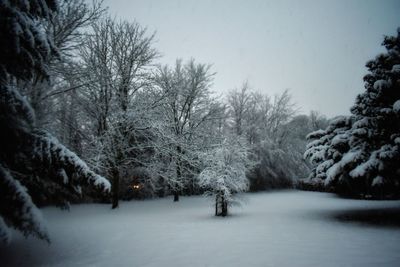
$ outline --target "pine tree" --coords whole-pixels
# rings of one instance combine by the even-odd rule
[[[63,204],[73,195],[81,195],[81,190],[80,186],[91,185],[101,190],[108,191],[110,186],[107,180],[91,171],[86,164],[49,134],[35,125],[35,116],[30,104],[21,93],[18,87],[19,81],[27,81],[35,75],[49,76],[45,62],[50,55],[57,54],[57,49],[50,41],[43,28],[42,22],[49,19],[57,9],[57,2],[52,0],[12,1],[0,0],[0,48],[2,52],[0,59],[0,127],[2,134],[0,141],[0,239],[8,243],[11,239],[9,228],[14,228],[20,231],[26,236],[31,235],[50,241],[39,210],[34,202],[44,198],[51,198]]]
[[[342,132],[334,133],[328,130],[323,133],[320,139],[310,144],[306,156],[313,160],[318,154],[315,144],[325,139],[331,140],[327,145],[327,151],[340,144],[346,148],[337,159],[333,159],[332,166],[324,161],[318,161],[317,169],[323,169],[322,174],[325,185],[333,186],[337,192],[355,196],[380,198],[387,197],[398,197],[400,193],[400,71],[400,27],[396,36],[386,36],[382,44],[387,49],[386,53],[381,54],[366,64],[369,72],[364,78],[365,86],[365,92],[357,96],[355,104],[351,109],[353,122],[350,128]],[[333,127],[332,123],[328,128]]]
[[[322,189],[326,185],[328,185],[327,172],[333,165],[342,159],[344,153],[348,152],[349,148],[348,142],[349,138],[347,131],[351,128],[353,121],[353,117],[340,116],[331,120],[329,126],[324,130],[318,130],[308,134],[306,138],[310,141],[306,148],[307,149],[304,156],[314,166],[308,178],[304,181],[300,181],[300,186],[305,189]]]

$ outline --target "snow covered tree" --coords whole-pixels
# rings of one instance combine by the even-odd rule
[[[252,101],[252,95],[249,91],[249,85],[247,81],[241,85],[240,90],[234,90],[228,93],[228,101],[230,109],[230,116],[232,120],[231,124],[237,136],[241,136],[246,129],[247,120],[250,114],[249,110],[251,107],[255,108],[255,105],[250,105],[257,103]],[[252,116],[256,115],[254,108]]]
[[[210,123],[214,122],[220,119],[222,115],[222,111],[221,107],[211,95],[210,88],[214,74],[210,72],[210,65],[196,63],[193,59],[184,64],[179,60],[176,61],[175,68],[171,69],[169,66],[159,67],[155,80],[156,85],[165,97],[161,107],[162,109],[163,119],[166,123],[164,129],[170,137],[167,139],[174,142],[169,144],[170,148],[168,154],[164,155],[166,159],[175,170],[175,175],[169,178],[167,181],[174,195],[174,201],[179,201],[179,194],[185,188],[192,187],[192,194],[195,181],[196,170],[198,167],[198,161],[197,152],[205,149],[202,142],[205,136],[205,129],[209,130]]]
[[[234,203],[235,200],[234,195],[247,190],[249,185],[246,175],[247,170],[251,167],[252,163],[249,159],[247,148],[240,139],[235,140],[227,140],[203,156],[205,168],[201,172],[198,177],[200,186],[205,190],[205,195],[215,195],[215,216],[226,216],[228,213],[228,206]]]
[[[30,78],[36,73],[47,73],[46,66],[43,64],[45,59],[55,52],[54,47],[49,40],[39,22],[40,19],[50,19],[51,12],[57,8],[57,4],[55,0],[49,0],[17,1],[12,1],[2,0],[0,3],[0,34],[1,39],[0,46],[3,55],[1,58],[0,78],[4,81],[10,75],[17,78],[22,77]]]
[[[54,114],[59,109],[68,107],[65,102],[65,93],[76,90],[76,84],[71,86],[65,80],[65,74],[70,77],[75,71],[68,66],[76,57],[77,48],[81,45],[85,35],[88,34],[86,28],[100,17],[104,13],[104,9],[101,5],[103,2],[95,0],[90,3],[85,0],[57,0],[58,7],[57,13],[53,13],[48,19],[39,21],[44,32],[48,37],[51,43],[57,48],[57,53],[53,53],[44,58],[50,81],[43,76],[43,73],[34,73],[32,79],[21,81],[20,79],[18,85],[21,91],[27,98],[35,112],[36,120],[36,125],[51,130],[55,132],[58,120],[54,120]]]
[[[91,131],[90,135],[93,146],[88,149],[94,153],[87,155],[89,162],[95,162],[99,170],[112,179],[112,207],[117,208],[121,190],[120,187],[124,173],[128,173],[128,169],[132,169],[139,166],[135,166],[138,150],[134,148],[139,146],[138,141],[143,137],[143,133],[138,133],[143,124],[140,120],[143,114],[138,113],[138,107],[144,107],[137,101],[137,97],[140,92],[148,89],[150,82],[150,66],[158,55],[157,51],[152,47],[155,34],[148,34],[147,29],[136,22],[132,23],[125,21],[118,22],[109,18],[98,20],[93,26],[92,33],[86,37],[84,43],[79,50],[80,62],[76,64],[81,74],[77,76],[82,87],[82,92],[80,100],[87,117],[93,122],[88,125]]]
[[[251,91],[247,82],[245,82],[240,89],[231,91],[228,96],[228,105],[230,113],[228,121],[232,131],[237,135],[245,138],[252,153],[258,163],[255,165],[253,170],[249,173],[250,189],[254,191],[277,188],[283,188],[292,186],[293,180],[306,171],[308,168],[303,159],[302,155],[304,148],[297,150],[297,144],[298,138],[292,134],[298,130],[295,123],[290,124],[292,118],[295,113],[295,109],[289,93],[287,90],[271,99],[268,95],[263,94]]]
[[[50,40],[41,22],[48,20],[57,9],[57,1],[47,0],[17,1],[0,0],[0,48],[3,54],[0,58],[0,127],[2,131],[2,137],[0,141],[0,237],[2,241],[8,242],[11,238],[9,227],[14,228],[22,232],[25,236],[32,235],[41,239],[50,240],[46,231],[39,211],[35,203],[45,198],[51,198],[54,203],[63,204],[73,196],[79,196],[81,192],[81,186],[90,185],[104,191],[109,190],[110,185],[107,180],[91,171],[86,164],[48,133],[36,126],[34,113],[30,104],[22,94],[18,85],[18,81],[28,81],[37,74],[48,78],[47,59],[56,52],[56,48]]]
[[[309,176],[300,182],[299,186],[305,189],[315,190],[324,188],[327,175],[327,170],[342,159],[343,155],[349,151],[349,147],[348,143],[349,135],[346,133],[351,129],[354,117],[340,116],[331,120],[329,124],[325,130],[319,129],[307,135],[307,140],[311,141],[307,146],[304,156],[313,166],[312,170]]]
[[[368,197],[382,198],[387,197],[398,197],[400,190],[400,165],[400,70],[400,27],[396,36],[386,36],[382,44],[387,49],[386,53],[381,54],[366,64],[369,72],[364,78],[365,86],[365,92],[357,96],[355,104],[351,109],[352,115],[352,123],[347,123],[343,131],[332,132],[332,128],[335,128],[335,124],[331,124],[326,131],[319,134],[319,139],[311,143],[306,154],[311,160],[320,157],[321,151],[334,149],[332,156],[327,157],[323,160],[319,161],[316,169],[326,186],[331,186],[338,192],[343,194],[367,198]],[[326,144],[326,148],[318,149],[318,142]]]

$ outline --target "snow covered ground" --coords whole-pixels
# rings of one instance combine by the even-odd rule
[[[92,204],[74,205],[69,213],[55,208],[47,208],[42,211],[47,221],[52,242],[50,246],[43,242],[30,238],[25,240],[19,233],[14,233],[13,241],[8,247],[0,246],[0,266],[207,266],[400,266],[400,225],[391,225],[391,218],[384,225],[361,222],[361,218],[384,207],[388,214],[398,220],[400,201],[367,201],[339,199],[330,194],[294,191],[270,193],[246,194],[246,203],[241,207],[231,209],[231,216],[224,218],[214,217],[211,200],[200,197],[182,197],[180,203],[173,203],[171,198],[143,201],[122,202],[119,209],[111,210],[109,205]]]

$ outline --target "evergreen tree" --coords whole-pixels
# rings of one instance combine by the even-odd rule
[[[52,199],[60,204],[65,203],[72,196],[81,194],[81,186],[90,184],[99,189],[108,190],[110,185],[106,179],[94,173],[72,152],[67,149],[48,133],[36,127],[34,113],[30,104],[22,94],[18,86],[20,81],[28,81],[35,75],[49,76],[46,64],[48,56],[58,53],[45,32],[42,22],[48,20],[57,9],[57,2],[52,0],[12,1],[0,0],[0,48],[2,52],[0,59],[0,127],[2,131],[0,142],[0,240],[7,242],[11,239],[9,228],[14,228],[20,231],[26,236],[31,235],[50,241],[36,203],[43,199]]]
[[[327,170],[331,168],[336,163],[342,159],[344,153],[348,152],[349,148],[348,141],[349,137],[347,133],[351,128],[353,120],[353,117],[340,116],[331,120],[329,126],[324,130],[317,130],[307,135],[307,140],[312,141],[307,145],[307,149],[304,156],[314,166],[308,178],[304,181],[300,181],[300,186],[306,189],[322,189],[329,180],[327,180]]]
[[[387,49],[386,53],[381,54],[366,64],[369,72],[364,78],[365,86],[365,92],[357,96],[355,104],[351,109],[353,122],[346,131],[331,131],[335,126],[333,122],[325,132],[321,133],[320,139],[310,143],[306,156],[313,160],[323,151],[328,152],[340,145],[342,150],[335,154],[331,151],[329,155],[320,161],[314,161],[318,164],[315,170],[321,170],[325,185],[333,186],[337,192],[354,196],[383,198],[399,196],[400,181],[400,58],[400,27],[396,36],[386,36],[382,44]],[[317,142],[327,145],[325,149],[317,149]],[[333,160],[328,165],[327,160]],[[330,142],[323,141],[330,140]]]

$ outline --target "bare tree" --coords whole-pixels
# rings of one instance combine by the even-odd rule
[[[316,131],[321,129],[325,129],[328,125],[329,124],[328,119],[317,111],[311,111],[309,115],[311,127],[311,131]]]
[[[230,126],[233,132],[237,135],[246,138],[248,145],[252,152],[251,155],[258,162],[250,175],[251,181],[251,189],[254,190],[261,188],[277,186],[290,186],[292,177],[296,171],[300,161],[302,161],[301,153],[293,152],[290,141],[290,132],[294,129],[290,129],[287,125],[295,113],[296,110],[287,89],[281,94],[277,95],[272,99],[267,95],[251,91],[246,81],[240,90],[235,90],[230,92],[228,98],[228,105],[230,112]],[[285,163],[288,168],[284,169]]]
[[[81,63],[81,78],[80,82],[83,86],[81,101],[89,118],[94,121],[94,137],[100,140],[99,148],[105,155],[102,168],[112,179],[113,208],[118,206],[120,178],[124,168],[130,164],[132,155],[131,150],[134,130],[132,124],[135,120],[132,116],[132,102],[139,91],[149,86],[150,82],[150,69],[152,62],[157,56],[157,52],[152,47],[154,34],[147,35],[147,30],[137,23],[119,22],[107,18],[93,25],[93,32],[86,38],[85,43],[80,49]]]
[[[87,33],[87,27],[98,19],[103,15],[105,10],[102,6],[102,1],[93,1],[90,3],[84,0],[62,0],[58,2],[58,12],[54,13],[50,19],[45,21],[40,22],[43,26],[45,31],[51,42],[57,49],[57,53],[53,53],[47,58],[45,63],[50,71],[48,72],[49,76],[47,78],[42,74],[35,74],[29,81],[19,81],[21,87],[31,103],[36,113],[37,121],[38,125],[48,127],[52,123],[52,119],[48,117],[54,110],[59,101],[53,97],[65,91],[69,84],[64,81],[65,69],[64,65],[73,60],[76,53],[77,49],[82,43],[84,37]]]
[[[197,143],[203,132],[203,128],[209,123],[217,120],[222,117],[221,106],[211,96],[210,88],[214,73],[210,73],[210,65],[198,64],[192,59],[183,65],[181,60],[177,60],[174,69],[165,66],[158,69],[155,81],[158,87],[166,96],[165,100],[162,107],[164,112],[164,117],[167,122],[167,129],[173,137],[174,143],[171,145],[175,147],[170,152],[169,159],[175,167],[176,175],[175,179],[169,179],[169,183],[174,195],[174,201],[179,201],[179,193],[185,185],[183,179],[187,178],[195,167],[195,151],[198,151]]]
[[[249,103],[251,99],[251,95],[249,91],[249,85],[247,81],[242,84],[241,90],[234,90],[229,93],[228,97],[228,101],[230,108],[231,113],[231,117],[233,120],[233,126],[237,135],[240,136],[243,134],[243,124],[246,119],[245,118],[248,114]]]

